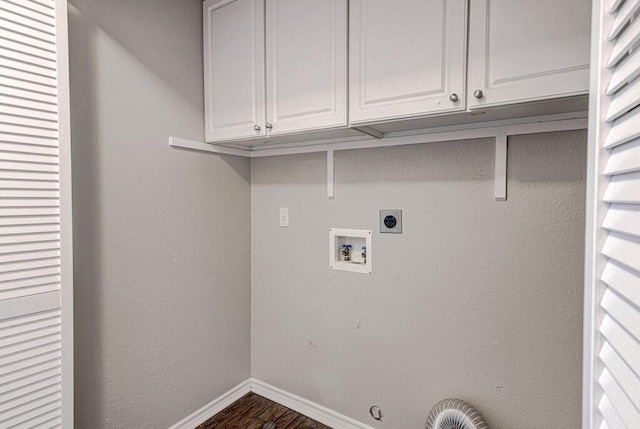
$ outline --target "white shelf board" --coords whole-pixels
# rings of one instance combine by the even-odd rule
[[[586,129],[588,125],[587,112],[576,112],[551,115],[505,120],[476,124],[467,124],[383,134],[381,138],[368,136],[368,138],[354,137],[337,138],[325,140],[270,145],[241,148],[236,144],[231,147],[218,144],[211,144],[172,137],[169,138],[169,145],[175,148],[252,158],[322,152],[327,152],[327,197],[335,198],[334,167],[334,152],[341,150],[368,149],[372,148],[466,140],[484,138],[496,138],[495,197],[496,201],[505,201],[507,188],[506,168],[507,154],[507,140],[509,136]]]

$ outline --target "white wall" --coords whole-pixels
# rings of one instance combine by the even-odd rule
[[[493,145],[490,140],[336,152],[337,199],[327,200],[324,154],[246,160],[172,150],[166,143],[169,135],[198,140],[203,139],[201,0],[70,0],[70,31],[76,268],[76,426],[96,428],[168,427],[251,375],[374,426],[392,429],[422,427],[431,405],[447,396],[461,397],[478,406],[494,429],[539,429],[561,420],[566,428],[580,427],[581,328],[585,132],[571,132],[511,138],[509,153],[509,201],[493,202]],[[373,228],[374,274],[366,275],[328,270],[328,227]],[[404,235],[379,235],[378,209],[403,209]],[[291,227],[278,228],[278,207],[290,207]],[[375,422],[367,412],[374,403],[384,409],[384,422]]]
[[[167,428],[250,376],[250,165],[248,160],[172,150],[168,145],[168,136],[203,140],[203,127],[201,0],[70,0],[70,48],[75,236],[76,428]]]
[[[378,428],[423,428],[430,407],[445,397],[460,397],[479,407],[492,429],[531,429],[580,427],[582,298],[586,132],[567,132],[510,138],[508,165],[508,202],[493,201],[494,146],[491,140],[483,140],[342,152],[336,152],[336,200],[327,200],[325,154],[252,159],[252,376]],[[328,231],[330,227],[373,229],[373,275],[328,270]],[[381,235],[378,231],[378,209],[403,209],[403,235]],[[290,207],[290,228],[278,227],[278,207]],[[383,409],[383,423],[374,422],[367,411],[374,403]]]

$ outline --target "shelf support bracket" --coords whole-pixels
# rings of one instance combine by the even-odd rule
[[[496,127],[495,150],[495,201],[506,201],[507,197],[507,154],[508,138],[505,128]]]
[[[334,154],[334,150],[332,146],[327,146],[327,198],[333,199],[335,195],[335,181]]]
[[[353,127],[353,129],[362,133],[370,136],[374,138],[379,139],[383,138],[384,134],[380,132],[369,127],[363,126],[359,127]]]

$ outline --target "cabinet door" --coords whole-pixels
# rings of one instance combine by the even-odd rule
[[[587,93],[589,84],[590,26],[591,0],[471,0],[468,87],[470,108],[477,108],[576,95]]]
[[[456,111],[465,109],[465,86],[466,0],[350,0],[350,36],[349,57],[350,79],[350,123],[363,123],[382,119],[405,118],[435,113]]]
[[[277,134],[340,126],[346,126],[347,32],[347,0],[267,0],[266,22],[267,130],[268,134]]]
[[[207,141],[229,140],[264,135],[264,107],[264,0],[209,0],[204,3],[204,60],[205,82],[205,121]]]

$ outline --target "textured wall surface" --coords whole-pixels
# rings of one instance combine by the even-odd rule
[[[168,145],[168,136],[203,140],[201,0],[70,0],[70,50],[75,231],[76,428],[167,428],[250,376],[250,165],[247,160],[172,150]]]
[[[473,403],[485,416],[492,429],[535,429],[555,427],[560,420],[564,428],[580,428],[581,386],[582,296],[586,135],[585,131],[510,137],[508,161],[508,202],[493,201],[494,144],[489,140],[482,140],[343,152],[336,152],[336,200],[327,200],[325,155],[318,154],[252,159],[252,376],[311,400],[377,428],[422,428],[431,407],[442,398],[457,397]],[[328,231],[330,227],[373,229],[373,275],[328,270]],[[403,235],[379,234],[378,209],[403,209]],[[290,228],[278,227],[278,207],[290,207]],[[376,423],[367,412],[374,403],[383,409],[384,421]]]

